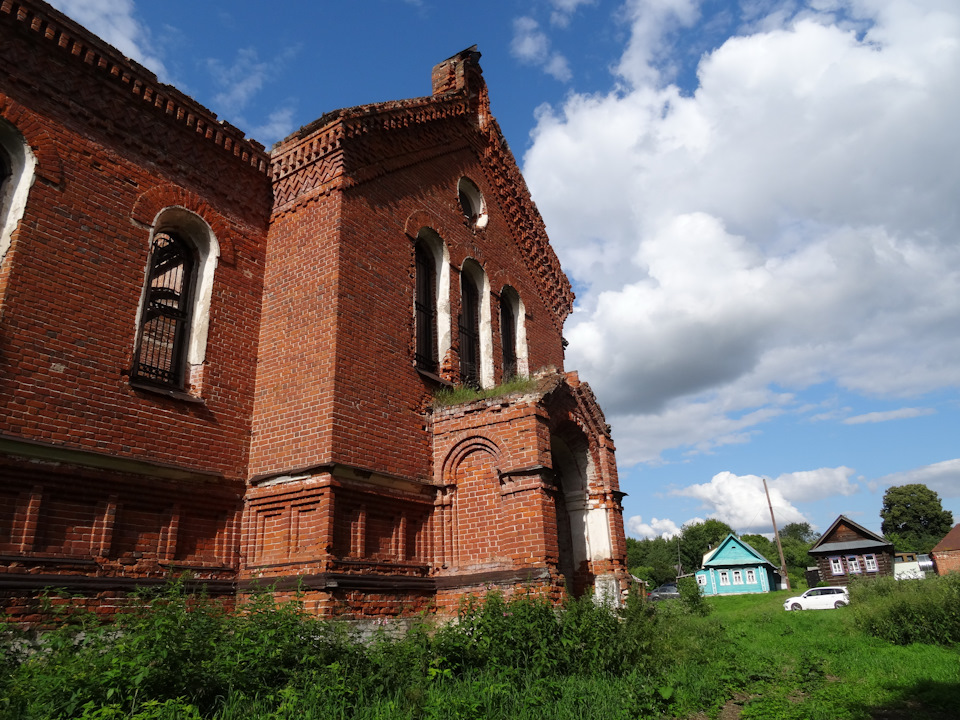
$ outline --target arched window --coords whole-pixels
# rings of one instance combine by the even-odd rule
[[[451,345],[449,289],[449,266],[447,249],[441,238],[430,228],[422,228],[418,234],[414,250],[415,260],[414,314],[415,336],[415,351],[414,364],[417,369],[432,375],[439,375],[439,363]]]
[[[418,242],[415,249],[416,277],[415,310],[416,338],[416,348],[415,361],[417,368],[433,373],[438,373],[437,341],[437,325],[436,278],[435,263],[429,251],[422,242]]]
[[[461,269],[461,310],[459,326],[461,381],[465,384],[485,388],[494,386],[492,328],[489,297],[490,292],[488,279],[480,265],[472,259],[467,259]]]
[[[33,182],[36,159],[21,134],[10,123],[0,120],[0,262],[4,258],[12,240],[12,236],[25,210],[28,193]]]
[[[509,286],[505,286],[500,293],[500,323],[502,358],[502,377],[504,381],[517,376],[528,376],[527,348],[525,330],[523,305],[516,290]]]
[[[466,272],[461,275],[461,311],[459,327],[460,353],[460,369],[462,384],[476,387],[480,387],[480,292],[474,280]]]
[[[131,381],[165,389],[186,390],[190,384],[191,369],[204,363],[213,282],[219,251],[218,243],[208,225],[198,216],[182,207],[165,208],[157,215],[147,263],[145,284],[141,304]]]
[[[132,378],[165,387],[182,388],[184,383],[193,294],[196,281],[195,275],[197,262],[193,250],[188,243],[173,233],[157,232],[154,237],[150,256],[146,291],[141,318],[140,331]]]
[[[458,200],[465,219],[469,227],[480,230],[486,227],[488,219],[486,204],[482,194],[476,184],[467,177],[461,177],[458,183]]]

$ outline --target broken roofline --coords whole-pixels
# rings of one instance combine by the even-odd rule
[[[549,241],[544,223],[500,127],[490,112],[487,90],[479,63],[480,54],[473,46],[434,66],[432,73],[433,95],[361,105],[329,112],[290,135],[273,147],[270,174],[275,186],[311,166],[323,163],[339,165],[339,170],[328,169],[329,189],[343,184],[342,159],[334,157],[348,141],[368,134],[453,119],[474,117],[475,136],[467,139],[484,161],[485,168],[493,177],[488,178],[503,209],[516,229],[515,240],[533,276],[543,280],[537,284],[553,314],[555,326],[561,331],[565,320],[572,310],[574,298],[572,288]],[[275,211],[287,209],[293,203],[281,201]]]

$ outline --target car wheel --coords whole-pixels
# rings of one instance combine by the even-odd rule
[[[802,610],[802,606],[798,603],[793,603],[791,606],[791,610],[796,611]]]
[[[843,607],[847,605],[847,602],[846,602],[842,600],[835,601],[834,608],[839,608]]]

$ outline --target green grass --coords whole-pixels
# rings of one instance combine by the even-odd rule
[[[901,646],[864,634],[857,617],[865,608],[853,606],[837,610],[785,612],[781,602],[795,592],[781,591],[762,596],[743,596],[708,599],[715,612],[710,617],[722,625],[739,658],[740,671],[747,681],[741,691],[745,698],[741,718],[816,719],[833,720],[866,718],[955,718],[956,698],[960,696],[960,647],[916,644]]]
[[[434,404],[439,407],[453,406],[481,399],[486,399],[498,397],[517,392],[527,392],[533,390],[539,381],[535,378],[516,377],[495,387],[484,389],[479,389],[468,386],[445,387],[438,390],[434,395]]]
[[[430,718],[661,718],[889,719],[953,719],[960,690],[960,648],[955,644],[898,644],[871,634],[878,625],[863,620],[887,607],[893,597],[929,612],[930,603],[950,596],[952,585],[933,584],[852,589],[853,604],[840,610],[785,612],[781,604],[789,592],[651,603],[634,600],[621,612],[594,605],[590,598],[568,604],[561,613],[537,597],[521,595],[508,601],[495,593],[463,605],[457,624],[438,624],[426,618],[400,639],[384,633],[363,642],[344,625],[312,618],[295,603],[277,604],[265,594],[239,614],[228,613],[210,599],[187,596],[176,583],[159,596],[141,598],[141,608],[101,627],[84,615],[62,615],[58,628],[37,636],[10,630],[0,635],[0,720],[75,718],[105,720],[212,720],[378,718],[394,720]]]

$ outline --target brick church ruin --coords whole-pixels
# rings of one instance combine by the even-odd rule
[[[554,598],[593,591],[615,599],[627,583],[621,501],[611,433],[589,387],[564,369],[563,326],[574,296],[491,110],[476,51],[466,50],[433,68],[431,96],[330,111],[269,151],[40,0],[0,0],[0,601],[9,615],[25,618],[42,588],[63,588],[105,609],[136,588],[184,571],[212,593],[230,597],[267,585],[280,595],[298,589],[308,610],[327,615],[392,615],[432,608],[448,613],[465,593],[527,586]],[[529,379],[512,392],[445,406],[435,400],[438,390],[463,385],[490,390],[513,378]]]

